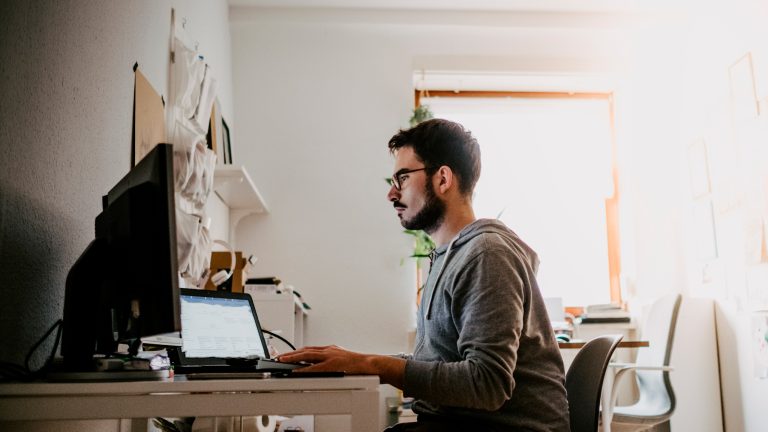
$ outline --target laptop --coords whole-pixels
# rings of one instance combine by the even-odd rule
[[[270,358],[269,350],[263,335],[252,299],[249,294],[220,291],[189,289],[180,289],[181,320],[182,328],[181,334],[182,346],[175,349],[171,359],[176,374],[256,374],[266,372],[284,373],[306,365],[302,364],[280,362]]]

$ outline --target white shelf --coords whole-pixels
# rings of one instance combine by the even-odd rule
[[[230,209],[237,210],[245,210],[249,213],[267,213],[268,209],[264,200],[243,166],[238,167],[232,166],[220,166],[215,169],[214,182],[214,191]]]

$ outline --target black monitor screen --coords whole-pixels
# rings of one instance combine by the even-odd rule
[[[180,330],[179,298],[172,145],[160,143],[103,197],[103,210],[95,222],[95,238],[69,272],[65,296],[62,350],[65,366],[71,369],[87,370],[92,366],[94,354],[111,354],[116,350],[118,343],[136,341],[141,337]]]

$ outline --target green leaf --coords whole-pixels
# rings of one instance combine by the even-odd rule
[[[421,105],[413,109],[413,114],[409,122],[411,127],[413,127],[424,121],[434,118],[434,116],[430,109],[428,105]]]
[[[435,249],[435,243],[427,233],[423,231],[419,230],[404,230],[403,232],[409,235],[414,236],[414,249],[411,258],[421,258],[428,257],[431,251]]]

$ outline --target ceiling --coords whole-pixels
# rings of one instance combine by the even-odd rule
[[[679,7],[687,1],[640,0],[229,0],[230,6],[247,7],[276,8],[333,8],[356,9],[399,10],[500,11],[543,12],[620,12],[652,12],[667,11],[671,9],[670,3]]]

